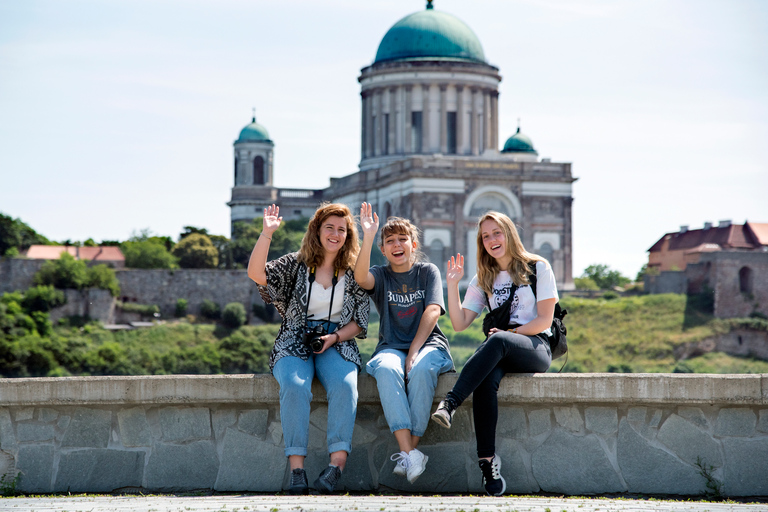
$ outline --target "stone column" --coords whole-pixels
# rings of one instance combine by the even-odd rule
[[[411,145],[411,139],[412,135],[411,133],[412,127],[411,123],[412,113],[412,85],[405,85],[404,126],[404,153],[408,154],[413,152],[413,149]]]
[[[366,137],[365,142],[365,157],[367,158],[373,156],[374,152],[374,138],[375,128],[373,122],[373,109],[374,105],[373,102],[375,97],[372,90],[366,91],[365,112]]]
[[[429,102],[429,93],[430,89],[428,84],[422,84],[422,153],[431,153],[432,149],[430,145],[430,139],[429,135],[431,126],[430,119]]]
[[[492,146],[491,147],[496,150],[499,150],[498,118],[498,91],[492,90],[490,95],[491,99],[491,115],[492,123],[491,121],[492,133],[491,142]]]
[[[382,152],[382,143],[383,119],[382,104],[383,94],[381,90],[377,89],[374,91],[375,97],[375,114],[374,123],[375,127],[374,140],[374,156],[379,156]]]
[[[478,90],[475,86],[470,88],[471,108],[470,136],[471,152],[472,155],[479,155],[479,135],[481,127],[479,126],[478,117],[479,112],[477,108]]]
[[[492,147],[492,127],[491,104],[490,91],[487,89],[483,89],[483,112],[484,116],[483,121],[483,151]]]
[[[388,104],[389,123],[387,136],[388,140],[386,147],[388,148],[387,154],[393,154],[397,153],[396,143],[395,128],[397,123],[396,108],[396,97],[397,87],[390,87],[388,91],[389,93],[389,106]]]
[[[463,93],[464,87],[461,85],[455,85],[457,101],[456,114],[456,154],[465,154],[464,147],[464,138],[463,134],[465,113],[464,108]]]
[[[440,125],[440,152],[447,155],[447,84],[443,83],[439,84],[440,94],[440,109],[439,113]]]
[[[367,97],[368,95],[366,91],[361,91],[361,155],[361,159],[366,158],[367,154],[366,149],[367,137],[367,133],[366,131],[367,125],[366,121],[367,117]]]

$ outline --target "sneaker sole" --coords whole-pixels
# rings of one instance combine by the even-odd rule
[[[441,426],[447,429],[451,429],[451,422],[446,420],[445,417],[436,412],[431,415],[431,419],[433,420]]]

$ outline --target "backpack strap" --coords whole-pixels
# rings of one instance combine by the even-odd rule
[[[533,292],[535,301],[537,300],[537,278],[536,261],[529,263],[529,266],[530,273],[529,275],[530,285]]]

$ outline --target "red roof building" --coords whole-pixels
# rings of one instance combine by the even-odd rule
[[[108,264],[116,268],[125,268],[125,258],[118,246],[79,247],[73,246],[33,245],[22,254],[29,259],[35,259],[52,260],[59,259],[62,253],[67,252],[76,258],[74,259],[92,261],[96,263],[101,263]]]

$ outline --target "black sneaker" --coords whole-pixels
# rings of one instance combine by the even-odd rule
[[[302,468],[292,470],[289,488],[289,492],[294,495],[307,494],[308,492],[308,481],[306,471]]]
[[[319,491],[324,494],[333,492],[342,474],[338,466],[330,465],[324,469],[314,483],[314,487]]]
[[[435,412],[431,416],[432,419],[442,426],[449,429],[451,428],[452,419],[457,408],[454,402],[449,397],[440,402]]]
[[[506,483],[504,479],[501,475],[501,461],[499,456],[495,454],[490,461],[483,459],[479,460],[479,465],[483,475],[483,480],[487,493],[492,496],[499,496],[503,495],[506,489]]]

